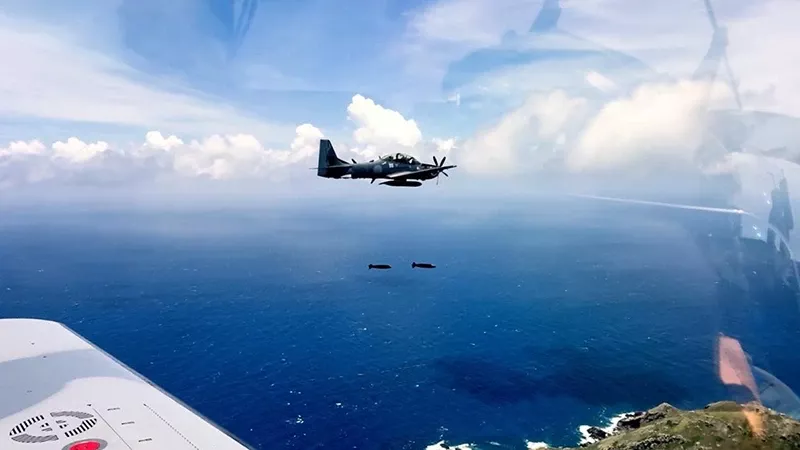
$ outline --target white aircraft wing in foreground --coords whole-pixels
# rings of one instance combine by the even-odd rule
[[[56,322],[28,319],[1,319],[0,324],[0,449],[9,450],[250,450],[246,446],[206,419],[65,326]]]

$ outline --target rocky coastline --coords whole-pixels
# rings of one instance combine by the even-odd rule
[[[591,426],[585,431],[590,439],[579,447],[565,450],[589,449],[594,450],[706,450],[714,449],[761,450],[779,450],[800,449],[800,422],[756,403],[740,404],[726,401],[711,404],[700,410],[684,411],[665,403],[649,410],[627,414],[620,418],[611,430]]]

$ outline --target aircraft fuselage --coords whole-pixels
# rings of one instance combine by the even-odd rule
[[[360,163],[352,165],[341,171],[341,174],[335,178],[347,177],[355,179],[389,179],[391,174],[406,172],[413,172],[435,167],[429,164],[408,164],[386,161],[378,161],[374,162]],[[408,179],[421,180],[428,180],[436,177],[436,172],[429,172],[407,177]]]

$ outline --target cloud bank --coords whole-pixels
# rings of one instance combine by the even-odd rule
[[[450,161],[461,166],[465,177],[526,175],[532,173],[609,173],[640,174],[671,169],[698,172],[708,161],[701,160],[707,143],[709,108],[729,100],[730,92],[718,84],[687,80],[670,83],[651,83],[642,85],[630,94],[619,94],[608,101],[572,96],[561,90],[531,96],[520,106],[490,126],[465,139],[425,137],[415,121],[362,95],[355,95],[345,110],[353,129],[349,137],[332,138],[341,158],[363,160],[399,150],[429,161],[433,155],[451,155]],[[13,142],[0,150],[0,170],[4,186],[52,181],[119,183],[175,177],[214,180],[283,180],[287,175],[303,173],[316,162],[319,141],[326,133],[307,122],[296,127],[294,139],[284,147],[268,147],[252,134],[214,134],[201,139],[189,139],[156,131],[148,132],[141,143],[122,145],[101,141],[89,142],[73,137],[47,145],[38,140]],[[718,144],[721,155],[726,151]]]
[[[729,99],[724,90],[714,89],[706,82],[682,81],[669,84],[646,84],[636,89],[630,97],[619,98],[604,105],[598,113],[590,120],[566,158],[568,168],[575,171],[615,169],[628,169],[635,165],[663,168],[664,164],[691,167],[696,161],[708,125],[707,115],[709,108]]]
[[[697,169],[708,127],[708,110],[730,99],[730,94],[723,85],[685,80],[672,83],[643,83],[629,95],[621,95],[600,103],[591,98],[571,96],[560,89],[546,95],[532,94],[524,104],[466,141],[457,157],[463,160],[467,169],[476,173],[503,174],[558,169],[575,173],[610,171],[643,172],[668,168]]]
[[[216,180],[266,178],[284,168],[297,166],[300,162],[310,163],[316,156],[319,140],[323,135],[320,130],[308,123],[296,127],[296,136],[287,149],[273,149],[264,147],[252,134],[212,135],[200,140],[185,141],[174,135],[164,136],[160,131],[149,131],[141,143],[130,145],[112,145],[105,141],[85,142],[75,136],[63,141],[57,141],[48,146],[37,140],[12,142],[5,148],[0,148],[0,178],[5,186],[53,181],[76,181],[87,183],[99,182],[116,184],[139,181],[150,181],[167,176]]]
[[[166,178],[189,179],[203,179],[211,181],[240,180],[280,181],[294,175],[307,175],[307,169],[316,165],[320,138],[326,137],[322,130],[309,123],[296,126],[293,140],[282,148],[267,147],[253,134],[213,134],[200,139],[188,139],[154,130],[147,132],[142,142],[122,144],[103,141],[87,142],[78,137],[71,137],[47,145],[40,140],[14,141],[0,148],[0,186],[7,187],[47,182],[65,182],[81,184],[120,184],[152,181]],[[452,138],[423,139],[422,133],[414,120],[407,119],[400,113],[378,104],[373,100],[357,94],[346,109],[348,117],[354,126],[351,137],[333,141],[341,157],[365,159],[396,151],[409,152],[421,158],[428,158],[434,154],[445,155],[455,149],[456,141]]]

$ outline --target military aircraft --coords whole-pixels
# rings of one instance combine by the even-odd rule
[[[377,179],[387,179],[380,184],[389,186],[416,187],[421,186],[421,181],[437,178],[437,183],[440,174],[448,176],[445,170],[457,167],[456,165],[444,166],[446,157],[442,158],[440,163],[434,155],[434,164],[423,163],[413,157],[402,153],[390,154],[369,162],[359,163],[354,159],[349,163],[339,158],[336,154],[330,140],[321,138],[319,148],[319,158],[317,170],[317,175],[326,178],[372,179],[370,185]]]

